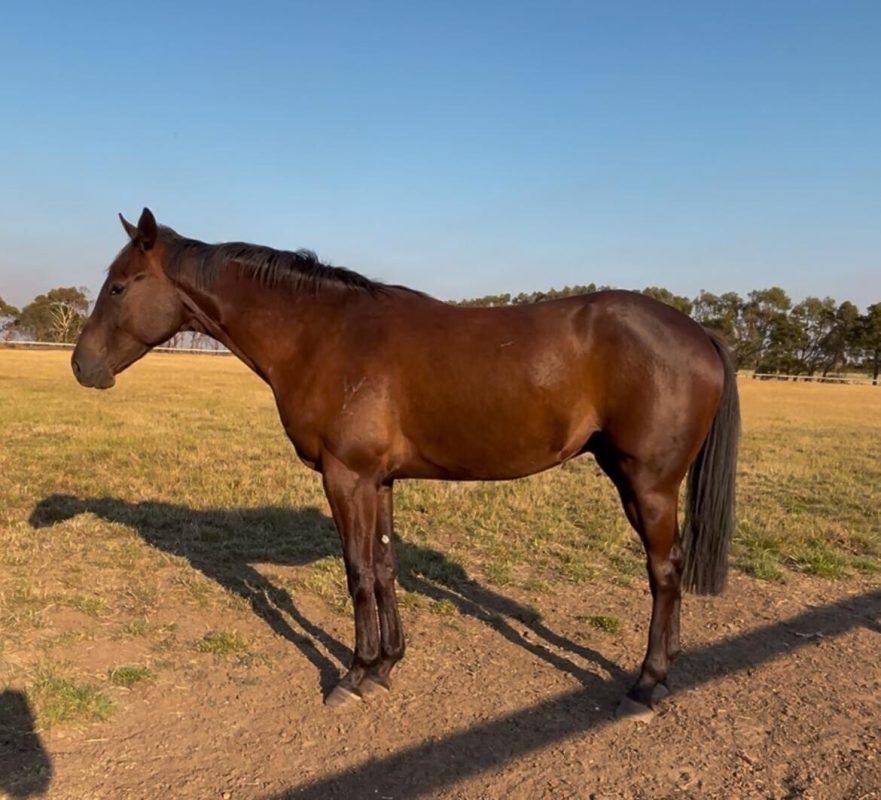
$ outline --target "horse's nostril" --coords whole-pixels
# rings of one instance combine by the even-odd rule
[[[75,376],[80,376],[81,369],[78,361],[75,357],[72,361],[72,368]]]

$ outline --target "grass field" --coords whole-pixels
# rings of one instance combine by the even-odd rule
[[[116,389],[102,393],[80,389],[69,372],[67,353],[0,351],[0,680],[25,689],[42,727],[109,716],[119,692],[135,692],[164,670],[180,670],[183,681],[191,665],[221,659],[245,669],[269,658],[240,631],[211,627],[218,608],[256,609],[283,605],[285,594],[314,596],[342,615],[350,614],[337,543],[317,476],[298,462],[279,425],[270,391],[233,358],[152,354],[120,378]],[[741,383],[744,428],[739,475],[739,518],[733,557],[735,567],[757,579],[784,582],[794,570],[836,580],[881,570],[881,390],[871,387],[745,381]],[[409,611],[453,618],[460,612],[445,590],[473,577],[493,592],[514,588],[532,598],[516,612],[537,621],[559,582],[608,581],[644,585],[641,548],[624,519],[614,489],[589,458],[542,475],[506,484],[402,483],[396,493],[398,530],[401,535],[401,601]],[[596,616],[585,623],[614,636],[616,618]],[[203,620],[202,630],[180,623],[181,618]]]

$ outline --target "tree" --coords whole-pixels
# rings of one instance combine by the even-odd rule
[[[597,291],[597,287],[593,283],[586,285],[565,286],[561,289],[551,289],[545,292],[539,291],[531,293],[521,293],[512,299],[512,304],[518,305],[527,304],[549,300],[557,299],[591,293]]]
[[[20,313],[20,310],[8,303],[0,295],[0,335],[9,335]]]
[[[50,310],[50,314],[52,322],[54,339],[59,342],[73,342],[82,325],[82,321],[78,313],[71,305],[61,302],[52,303]]]
[[[859,318],[857,339],[866,356],[867,364],[872,372],[873,384],[877,385],[881,366],[881,302],[868,307],[866,314]]]
[[[657,287],[647,287],[640,293],[660,301],[678,310],[689,317],[692,313],[693,303],[690,299],[680,296],[674,294],[665,288]]]
[[[772,319],[764,347],[761,353],[760,359],[756,365],[756,371],[763,373],[769,373],[798,374],[803,371],[804,363],[799,355],[806,350],[807,337],[804,329],[797,318],[791,315],[781,314]]]
[[[45,294],[37,296],[33,301],[22,309],[15,324],[17,328],[38,341],[72,342],[76,339],[88,314],[89,302],[84,290],[72,287],[64,287],[51,290]]]
[[[787,316],[792,304],[786,292],[781,287],[773,287],[750,292],[741,312],[739,330],[735,348],[738,364],[744,367],[756,367],[765,360],[764,357],[771,344],[771,334],[778,328],[778,345],[792,333],[780,329],[781,320]]]
[[[0,318],[13,318],[18,316],[19,310],[15,307],[5,301],[1,295],[0,297]]]
[[[473,307],[490,307],[527,304],[571,296],[591,293],[597,291],[596,285],[592,283],[587,285],[566,286],[562,289],[552,289],[545,291],[538,291],[530,293],[520,293],[513,297],[508,293],[496,295],[489,295],[482,297],[457,301],[457,305]]]
[[[702,290],[699,295],[694,301],[692,312],[693,317],[705,327],[719,333],[730,345],[734,345],[738,337],[738,322],[740,318],[743,305],[740,295],[735,292],[729,292],[719,296]]]
[[[478,298],[462,300],[455,303],[458,305],[473,307],[483,307],[506,306],[510,304],[511,298],[510,294],[506,293],[498,295],[490,295]]]
[[[829,343],[829,338],[835,326],[836,316],[835,301],[829,297],[822,299],[808,296],[791,310],[790,318],[799,331],[797,341],[793,340],[795,347],[793,363],[798,369],[812,376],[825,363],[829,360],[826,349]]]
[[[168,340],[161,345],[163,347],[178,349],[184,348],[187,346],[186,341],[188,336],[192,338],[192,334],[186,331],[181,330],[176,333]]]
[[[824,377],[829,371],[842,369],[854,355],[855,351],[859,349],[860,325],[860,316],[857,307],[849,301],[845,301],[838,306],[835,314],[835,318],[831,329],[827,335],[823,345],[825,360],[823,364],[823,371]]]

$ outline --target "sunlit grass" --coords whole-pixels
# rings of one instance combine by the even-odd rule
[[[593,629],[612,634],[619,632],[621,628],[621,621],[617,617],[597,614],[584,617],[584,621]]]
[[[219,655],[242,654],[248,651],[247,644],[241,635],[234,631],[210,631],[194,643],[194,647],[198,652]]]
[[[153,673],[151,669],[145,666],[134,666],[122,666],[116,667],[110,670],[109,675],[110,682],[115,685],[130,688],[140,682],[149,680],[153,678]]]
[[[29,700],[35,710],[39,725],[45,729],[60,723],[89,722],[106,719],[112,713],[113,703],[102,691],[91,683],[75,680],[58,673],[53,667],[41,667],[28,691]]]

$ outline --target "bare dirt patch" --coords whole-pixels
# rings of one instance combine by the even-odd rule
[[[483,621],[467,614],[451,621],[419,610],[406,613],[411,647],[391,693],[352,708],[329,709],[321,704],[321,671],[289,640],[272,632],[258,617],[229,609],[211,615],[217,629],[236,629],[270,658],[270,663],[244,663],[231,654],[195,653],[182,684],[172,670],[131,688],[115,687],[116,714],[109,721],[51,730],[40,737],[43,750],[5,747],[0,767],[3,787],[14,797],[27,795],[52,763],[48,796],[58,798],[258,798],[281,797],[332,798],[756,797],[873,798],[881,791],[881,588],[877,583],[845,586],[804,577],[784,587],[736,576],[726,597],[714,600],[688,598],[683,619],[687,647],[671,682],[673,692],[648,726],[612,719],[613,708],[643,649],[648,596],[625,586],[579,587],[559,592],[545,621],[529,626],[515,619]],[[298,612],[338,642],[348,641],[349,624],[321,603],[304,599]],[[595,611],[621,620],[618,632],[599,631],[582,619]],[[119,659],[105,643],[89,654],[97,670]]]

